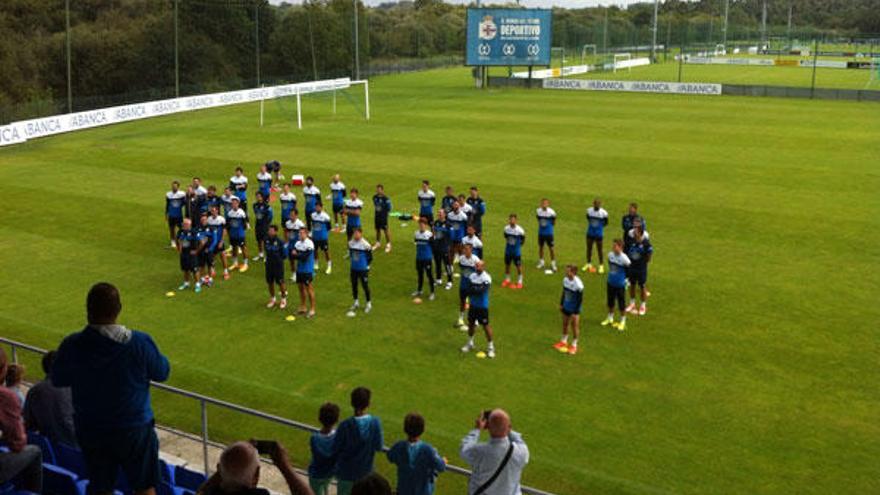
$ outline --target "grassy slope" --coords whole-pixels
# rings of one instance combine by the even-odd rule
[[[326,100],[309,100],[302,133],[281,121],[280,106],[269,105],[267,128],[256,128],[256,106],[220,109],[71,134],[0,151],[0,173],[8,212],[0,221],[0,254],[7,268],[0,273],[2,334],[49,347],[81,323],[83,295],[91,282],[106,278],[122,286],[125,323],[150,331],[173,360],[173,384],[310,422],[322,400],[345,402],[349,388],[366,383],[375,390],[375,412],[385,419],[388,439],[397,438],[404,413],[416,408],[428,417],[429,439],[456,463],[455,447],[479,409],[494,405],[508,407],[534,454],[525,481],[561,493],[812,493],[877,491],[878,425],[878,308],[871,296],[878,259],[878,117],[875,105],[794,100],[471,90],[464,69],[377,79],[372,87],[374,120],[366,125],[346,105],[334,121]],[[493,362],[460,357],[461,334],[449,327],[455,315],[453,294],[443,293],[436,302],[415,307],[407,299],[414,280],[411,228],[398,229],[395,254],[379,254],[373,268],[376,313],[351,321],[342,315],[349,301],[345,271],[317,280],[320,319],[289,324],[262,308],[266,296],[260,267],[198,297],[186,293],[169,301],[162,294],[177,283],[176,261],[165,245],[161,198],[170,180],[200,174],[209,183],[223,183],[239,160],[255,173],[257,162],[279,157],[287,169],[314,174],[324,186],[332,172],[341,171],[347,184],[369,190],[383,181],[398,206],[413,206],[418,181],[425,177],[461,188],[477,182],[488,202],[487,249],[490,271],[500,283],[501,227],[506,212],[521,212],[528,235],[526,291],[493,290],[492,315],[498,336],[499,358]],[[587,278],[583,353],[572,360],[548,348],[557,335],[559,278],[543,276],[533,268],[536,224],[529,213],[543,195],[551,197],[560,216],[557,235],[562,262],[582,262],[583,209],[594,195],[602,195],[615,225],[627,201],[640,200],[658,250],[651,276],[654,295],[649,316],[633,321],[624,336],[600,328],[605,284],[598,276]],[[224,438],[279,434],[266,427],[212,410],[212,435]],[[160,421],[197,429],[198,408],[158,396]],[[304,435],[290,435],[299,462],[306,456]],[[461,480],[444,475],[440,493],[461,489]],[[338,256],[342,241],[335,235],[332,244]]]

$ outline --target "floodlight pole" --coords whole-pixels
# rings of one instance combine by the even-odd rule
[[[658,31],[658,18],[659,0],[654,0],[653,20],[652,27],[652,35],[651,58],[651,63],[657,63],[656,54],[656,50]]]
[[[765,45],[766,47],[767,37],[766,31],[767,25],[766,27],[767,19],[767,0],[764,0],[763,3],[762,14],[761,37],[762,51]]]
[[[359,57],[359,44],[358,21],[358,0],[353,0],[353,15],[354,25],[353,29],[354,35],[354,80],[360,80]]]
[[[67,95],[68,113],[72,113],[72,84],[71,61],[71,42],[70,19],[70,0],[65,0],[65,16],[66,38],[66,56],[67,86]]]
[[[259,10],[260,4],[258,0],[255,4],[255,48],[256,70],[256,84],[260,85],[261,74],[260,61],[260,47],[259,24]]]
[[[788,14],[787,35],[788,49],[791,50],[792,48],[791,36],[792,20],[792,6],[793,5],[789,4]]]
[[[724,13],[724,17],[722,33],[722,42],[725,52],[727,49],[728,24],[729,12],[729,4],[730,0],[725,0]]]
[[[179,88],[179,51],[178,11],[178,6],[179,0],[174,0],[174,15],[173,19],[174,33],[174,59],[175,81],[175,97],[180,97]]]
[[[607,5],[604,9],[603,33],[603,56],[607,57],[607,42],[608,20],[608,9]]]

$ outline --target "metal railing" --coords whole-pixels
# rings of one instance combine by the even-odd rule
[[[218,442],[213,441],[208,438],[208,423],[207,406],[211,405],[242,414],[258,418],[294,429],[311,433],[321,431],[318,427],[254,409],[244,406],[162,383],[152,382],[151,385],[156,389],[193,400],[198,402],[200,407],[201,427],[199,435],[182,432],[173,428],[158,426],[163,430],[193,440],[198,440],[202,445],[203,466],[205,475],[210,475],[208,452],[209,447],[218,447],[223,445]],[[44,349],[0,336],[0,344],[10,345],[11,351],[11,362],[18,363],[18,350],[23,350],[42,355],[48,352]],[[446,466],[448,472],[464,476],[470,476],[471,470],[450,464]],[[521,486],[522,493],[530,495],[555,495],[549,492],[526,486]],[[388,451],[388,447],[384,446],[382,451]]]

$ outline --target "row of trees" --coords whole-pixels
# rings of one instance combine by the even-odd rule
[[[267,0],[70,0],[70,55],[73,108],[78,109],[175,95],[177,82],[181,94],[243,87],[283,80],[301,80],[352,74],[354,56],[354,0],[304,0],[295,4],[270,5]],[[67,109],[67,38],[65,0],[2,0],[0,8],[0,121]],[[375,7],[358,6],[359,54],[363,73],[382,71],[389,65],[422,66],[431,60],[446,61],[461,57],[465,41],[466,6],[447,4],[440,0],[395,1]],[[557,9],[554,13],[554,45],[576,47],[586,43],[606,44],[610,47],[649,43],[654,4],[648,2],[624,8]],[[791,4],[796,28],[829,31],[844,35],[859,32],[880,32],[880,13],[875,0],[768,0],[769,21],[776,31],[784,30]],[[663,0],[660,12],[661,41],[686,28],[693,39],[708,42],[719,38],[723,0]],[[730,0],[730,32],[758,32],[763,0]],[[175,76],[175,44],[180,75]]]

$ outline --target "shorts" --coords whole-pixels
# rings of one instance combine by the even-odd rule
[[[609,284],[607,286],[607,305],[609,308],[613,308],[616,300],[618,308],[622,313],[625,308],[625,287],[614,287]]]
[[[554,246],[554,236],[552,235],[540,235],[539,234],[538,239],[539,246],[544,247],[542,246],[546,245],[551,248],[555,247]]]
[[[246,246],[246,242],[245,238],[236,238],[230,237],[230,244],[233,248],[238,247],[242,247]]]
[[[354,225],[347,223],[346,226],[346,233],[348,237],[352,236],[355,229],[360,228],[360,224]]]
[[[334,214],[339,214],[343,212],[344,206],[341,204],[334,204],[333,203],[332,208]]]
[[[639,287],[644,288],[647,278],[647,269],[631,270],[627,270],[627,278],[632,286],[638,285]]]
[[[313,240],[314,245],[316,250],[320,250],[326,252],[329,250],[329,245],[327,240]]]
[[[602,241],[603,239],[603,234],[597,235],[593,235],[588,232],[586,236],[588,240],[598,241]]]
[[[280,284],[284,283],[284,268],[283,263],[266,263],[265,269],[266,269],[265,275],[265,279],[267,284]]]
[[[312,285],[313,277],[313,273],[296,272],[296,281],[298,285],[304,286],[308,286]]]
[[[580,310],[574,311],[570,311],[566,310],[563,306],[562,311],[562,313],[566,316],[579,316],[580,312]]]
[[[469,324],[478,324],[484,326],[484,327],[489,324],[489,317],[488,308],[477,308],[472,305],[469,309],[468,314],[468,320]]]
[[[459,293],[459,297],[462,304],[463,302],[467,301],[469,289],[464,287],[460,287]]]
[[[375,217],[374,221],[375,229],[375,230],[379,231],[380,230],[386,230],[388,227],[388,220],[387,216],[383,217]]]
[[[167,219],[169,228],[170,227],[181,228],[183,218],[181,217],[168,217]]]
[[[433,224],[434,220],[433,213],[420,213],[420,217],[426,218],[429,225]]]
[[[507,266],[513,263],[515,266],[520,267],[522,263],[521,259],[521,255],[514,255],[505,253],[504,264]]]
[[[199,255],[199,266],[205,267],[209,267],[213,265],[213,259],[214,255],[211,250],[205,249]]]
[[[87,431],[78,428],[76,432],[78,442],[83,453],[90,493],[109,493],[113,491],[120,473],[124,475],[132,491],[140,491],[158,487],[161,480],[158,439],[152,421],[146,425],[122,429]]]
[[[222,253],[225,251],[225,246],[224,242],[221,241],[215,246],[211,254],[214,255]]]
[[[190,254],[186,252],[180,254],[180,267],[181,271],[187,272],[191,272],[195,271],[198,267],[198,257]]]
[[[257,241],[260,242],[265,241],[268,236],[268,226],[263,227],[257,226],[255,230],[255,236]]]
[[[439,258],[439,257],[448,255],[450,246],[448,242],[440,242],[438,243],[432,243],[432,252],[435,258]]]

